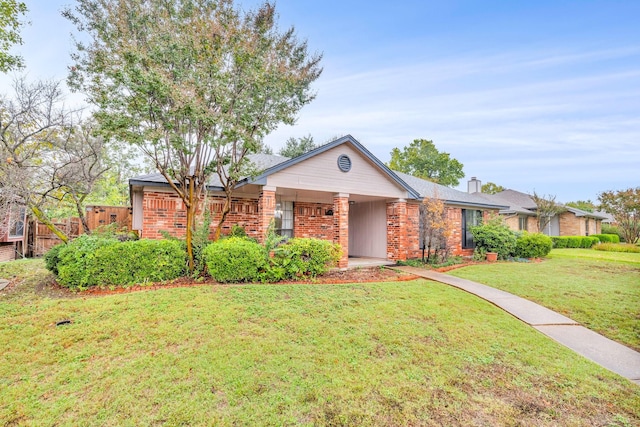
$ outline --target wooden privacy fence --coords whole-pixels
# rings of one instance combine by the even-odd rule
[[[131,208],[124,206],[87,206],[86,211],[87,224],[90,230],[94,230],[101,226],[113,224],[120,230],[131,231]],[[27,257],[36,257],[44,255],[50,248],[62,242],[47,226],[34,219],[29,222],[27,238]],[[52,221],[56,226],[59,229],[72,239],[77,237],[84,232],[80,219],[76,217],[69,218]]]

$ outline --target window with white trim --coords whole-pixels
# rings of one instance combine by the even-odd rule
[[[275,225],[276,233],[281,236],[284,236],[289,238],[293,237],[293,201],[281,201],[276,203],[275,212]]]

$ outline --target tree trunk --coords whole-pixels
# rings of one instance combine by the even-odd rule
[[[193,233],[198,202],[195,198],[195,190],[194,186],[195,184],[194,179],[190,179],[188,185],[188,199],[186,225],[186,243],[188,258],[188,263],[189,271],[193,272],[195,267],[193,249]]]
[[[83,208],[82,206],[83,200],[84,202],[84,197],[80,198],[81,199],[77,198],[74,194],[73,198],[78,216],[82,225],[84,233],[88,235],[92,234],[91,233],[86,217],[86,213]]]
[[[69,242],[69,237],[59,229],[55,226],[37,206],[33,205],[29,205],[29,208],[34,215],[39,221],[45,225],[65,244]]]
[[[216,241],[221,237],[221,231],[222,227],[231,208],[231,197],[232,195],[230,191],[225,191],[226,196],[225,203],[223,207],[222,214],[220,219],[216,227],[215,236]]]

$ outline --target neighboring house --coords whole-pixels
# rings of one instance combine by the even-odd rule
[[[445,201],[449,218],[455,229],[450,244],[453,253],[471,255],[474,249],[469,228],[490,211],[496,212],[507,206],[488,201],[482,196],[458,191],[401,173],[393,172],[351,136],[345,136],[293,159],[265,154],[252,155],[251,160],[263,171],[257,177],[243,179],[237,186],[230,211],[222,232],[228,232],[235,223],[245,228],[247,235],[262,240],[271,220],[275,219],[276,230],[279,234],[291,237],[315,237],[339,243],[343,249],[343,257],[339,263],[340,267],[348,267],[348,257],[369,257],[395,261],[418,257],[422,254],[419,239],[420,221],[419,206],[424,197],[436,197]],[[132,227],[143,238],[162,238],[161,230],[180,237],[185,234],[186,214],[182,200],[175,194],[160,173],[135,177],[129,181],[132,205]],[[213,215],[212,232],[223,206],[224,198],[219,181],[215,177],[208,187],[207,201]]]
[[[8,261],[16,259],[17,255],[23,253],[24,249],[25,237],[26,210],[24,206],[13,204],[7,211],[5,218],[0,218],[0,261]]]
[[[539,230],[536,204],[530,195],[514,190],[508,189],[493,195],[474,192],[479,187],[480,180],[473,178],[469,183],[469,190],[472,194],[479,195],[491,202],[508,206],[508,208],[498,211],[504,218],[507,225],[513,230],[519,231],[542,232],[550,236],[586,236],[600,233],[602,221],[606,218],[602,215],[588,212],[575,208],[564,206],[565,211],[552,217],[543,230]]]

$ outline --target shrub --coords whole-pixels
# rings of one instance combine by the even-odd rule
[[[515,257],[524,258],[537,258],[547,256],[552,248],[553,243],[551,238],[541,233],[525,233],[518,238],[516,242],[516,246],[514,254]]]
[[[602,224],[601,233],[604,234],[614,234],[619,236],[620,242],[624,242],[624,235],[622,231],[619,227],[613,225],[607,224]]]
[[[590,248],[600,241],[597,237],[577,236],[552,236],[553,247],[558,249],[563,248]]]
[[[128,241],[117,244],[102,246],[96,250],[96,262],[93,266],[93,274],[98,285],[130,285],[151,282],[158,282],[175,279],[185,274],[187,262],[185,245],[181,242],[173,240],[152,240],[145,239],[136,241]]]
[[[186,252],[183,244],[179,241],[157,240],[134,240],[121,242],[116,238],[107,238],[100,236],[80,236],[59,250],[57,267],[58,271],[58,282],[65,287],[82,289],[93,286],[120,285],[129,285],[139,283],[163,281],[177,278],[184,274],[186,269]]]
[[[516,246],[516,234],[505,225],[496,221],[492,221],[486,224],[474,227],[471,229],[476,247],[478,251],[491,252],[497,252],[500,259],[506,259],[513,254]]]
[[[59,244],[52,247],[44,256],[45,264],[45,268],[54,274],[58,276],[58,264],[60,261],[60,255],[59,257],[60,252],[65,246],[65,244]]]
[[[558,249],[567,248],[568,240],[566,237],[556,236],[551,236],[551,237],[553,243],[553,247]]]
[[[329,241],[312,238],[292,238],[287,243],[280,246],[274,251],[272,278],[273,281],[281,278],[288,278],[293,279],[303,277],[313,277],[326,272],[329,268],[337,263],[341,256],[341,251],[340,246]]]
[[[217,281],[222,283],[233,282],[246,282],[262,280],[264,279],[269,267],[265,250],[260,244],[248,239],[237,237],[229,237],[231,238],[221,239],[207,246],[204,250],[204,259],[210,275]]]
[[[594,247],[595,250],[603,251],[616,252],[640,253],[640,247],[631,244],[621,243],[602,243]]]
[[[616,234],[594,234],[589,237],[597,237],[601,243],[620,243],[620,239],[618,235]]]
[[[82,235],[62,247],[58,253],[59,260],[57,264],[58,275],[58,282],[60,285],[72,288],[84,288],[97,285],[98,283],[93,275],[95,270],[93,267],[96,263],[96,251],[103,246],[118,244],[118,240],[114,238],[88,235]]]

